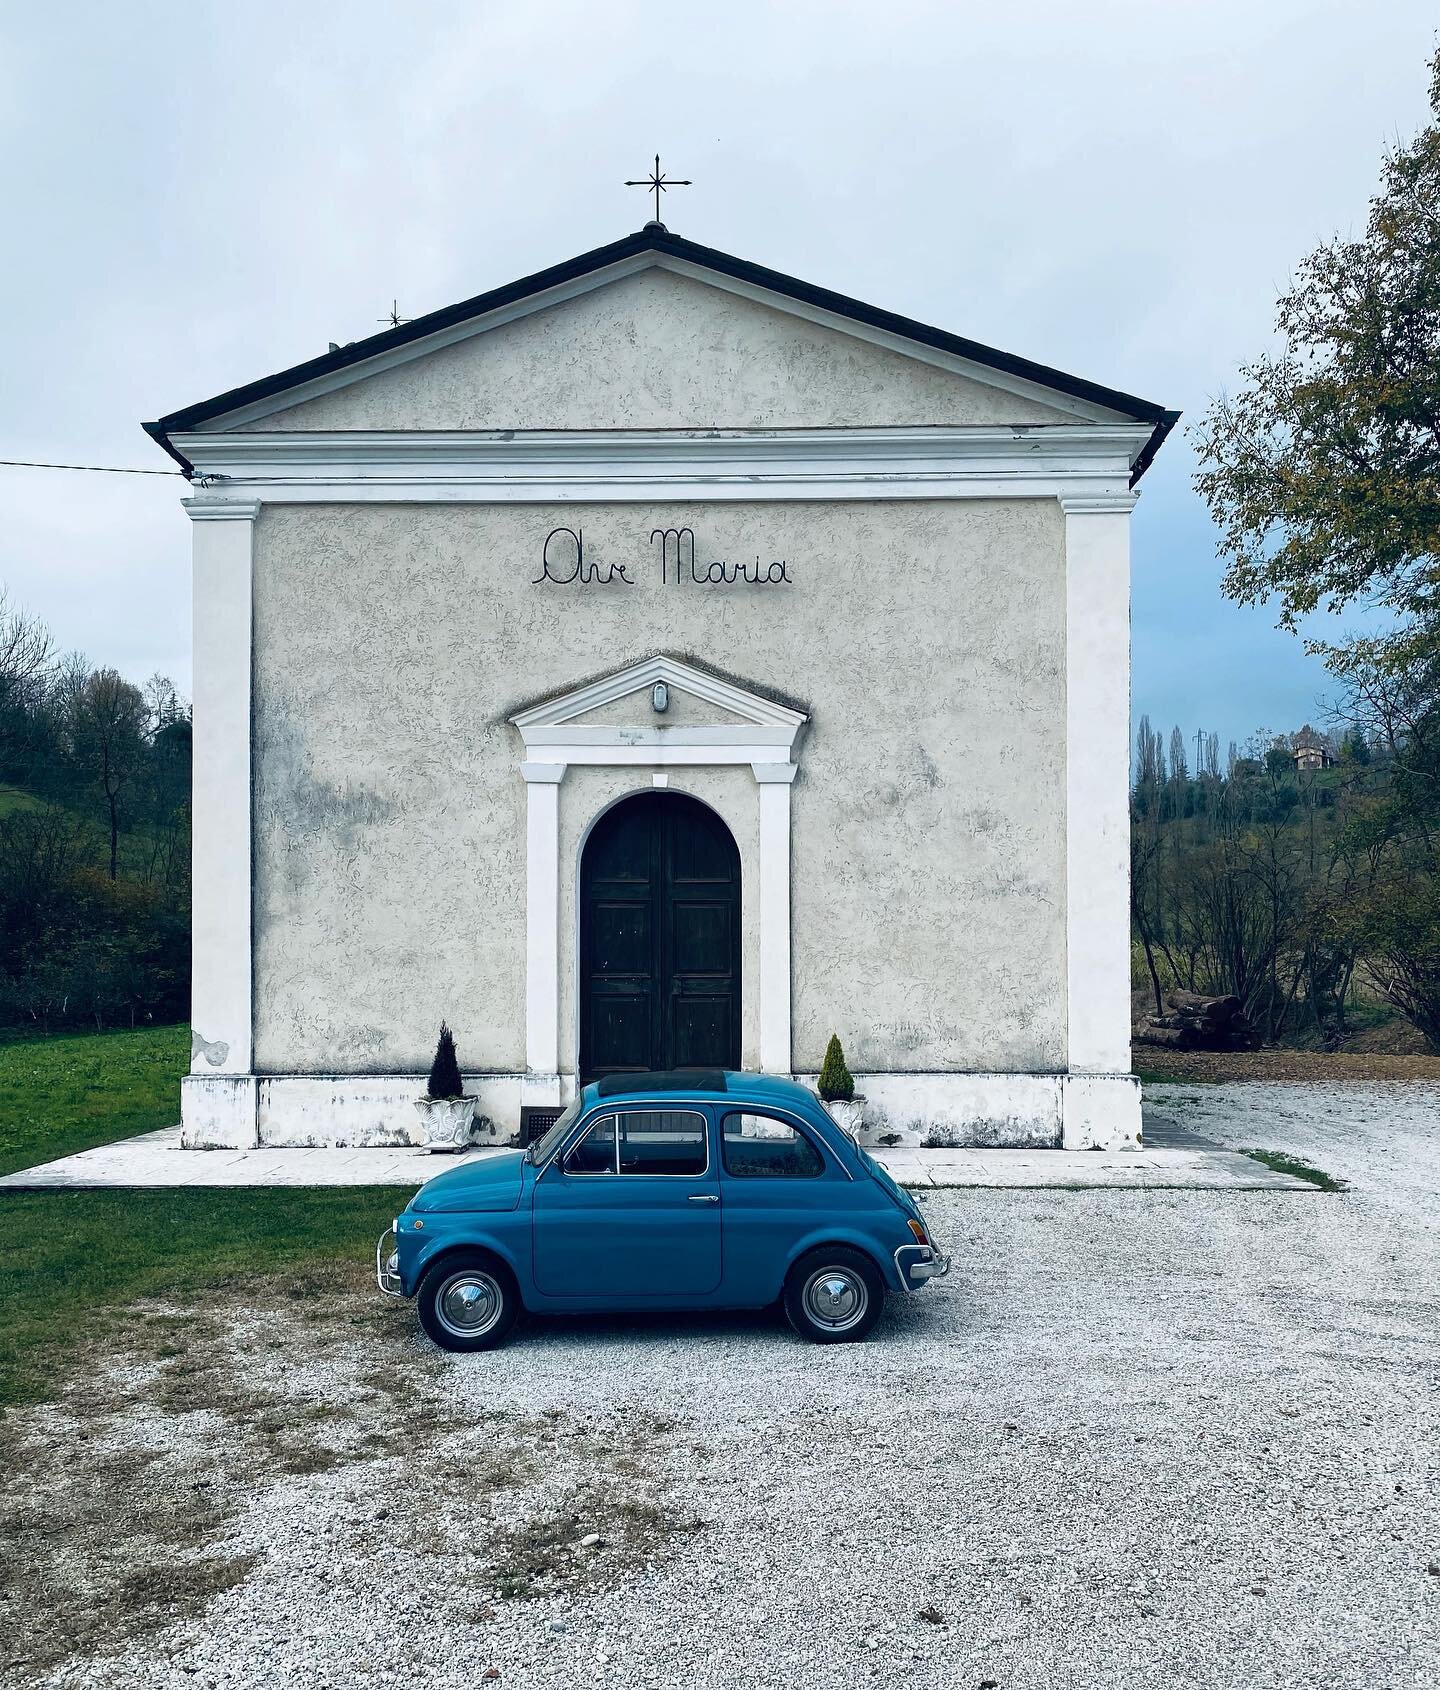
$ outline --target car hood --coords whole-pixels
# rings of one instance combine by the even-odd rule
[[[523,1186],[524,1151],[505,1150],[479,1156],[426,1182],[408,1206],[418,1212],[507,1211],[517,1208]]]

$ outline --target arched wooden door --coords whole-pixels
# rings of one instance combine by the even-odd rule
[[[599,820],[586,843],[581,861],[579,1070],[583,1082],[610,1074],[687,1067],[740,1067],[740,859],[733,835],[713,811],[683,794],[655,792],[624,800]]]

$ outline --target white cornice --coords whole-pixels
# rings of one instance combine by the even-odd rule
[[[174,444],[194,465],[209,505],[234,499],[271,502],[497,502],[1032,497],[1107,498],[1127,492],[1131,466],[1152,432],[1145,424],[1081,424],[742,431],[330,432],[182,433]]]

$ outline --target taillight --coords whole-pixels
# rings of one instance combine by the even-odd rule
[[[927,1233],[922,1223],[914,1218],[907,1218],[908,1227],[919,1244],[928,1246],[929,1241]]]

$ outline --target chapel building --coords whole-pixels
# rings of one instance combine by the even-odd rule
[[[455,1029],[470,1090],[507,1134],[596,1076],[690,1065],[756,1069],[814,1080],[831,1033],[842,1038],[872,1137],[905,1143],[1124,1147],[1139,1142],[1139,1086],[1130,1071],[1128,813],[1130,517],[1136,485],[1176,418],[1155,405],[694,244],[653,223],[609,246],[166,416],[147,429],[190,475],[194,552],[194,1060],[182,1092],[187,1144],[366,1144],[407,1141],[442,1017]]]

